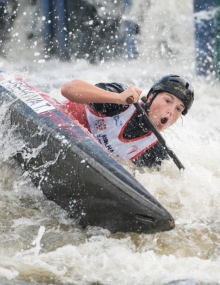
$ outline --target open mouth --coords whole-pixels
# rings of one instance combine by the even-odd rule
[[[161,124],[163,124],[163,125],[167,123],[168,119],[169,118],[162,118],[161,120]]]

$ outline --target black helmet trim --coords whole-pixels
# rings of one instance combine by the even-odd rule
[[[150,104],[151,106],[152,102],[158,93],[163,92],[167,92],[174,95],[182,101],[185,107],[184,111],[182,113],[183,115],[187,114],[188,111],[192,105],[192,104],[194,100],[194,92],[192,87],[188,81],[184,78],[177,75],[170,74],[170,75],[165,76],[153,85],[148,94],[147,96],[148,98],[150,94],[153,94],[153,98],[151,100]]]

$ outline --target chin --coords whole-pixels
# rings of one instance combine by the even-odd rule
[[[168,126],[159,126],[161,127],[157,127],[157,130],[160,132],[164,131],[167,127]]]
[[[158,132],[159,130],[159,132],[163,131],[164,128],[160,128],[162,127],[155,126]]]

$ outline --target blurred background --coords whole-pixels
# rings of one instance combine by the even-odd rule
[[[23,51],[22,57],[33,57],[39,52],[38,56],[47,60],[54,58],[64,61],[84,59],[93,64],[97,64],[102,61],[117,60],[127,60],[138,59],[144,55],[156,59],[163,57],[173,60],[182,53],[180,49],[187,49],[190,41],[193,37],[195,64],[195,70],[198,75],[220,77],[219,67],[220,23],[219,0],[192,0],[176,5],[174,1],[163,2],[152,0],[113,0],[109,1],[95,0],[77,0],[73,1],[67,0],[0,0],[0,55],[10,60],[16,57],[12,54],[16,48],[17,54]],[[191,12],[191,19],[186,19],[185,11]]]
[[[28,83],[49,94],[56,99],[61,99],[60,88],[62,84],[75,78],[85,80],[93,84],[100,82],[121,82],[139,87],[146,93],[155,81],[165,74],[176,73],[188,78],[195,90],[195,101],[189,113],[181,118],[175,125],[165,131],[163,135],[167,143],[185,166],[185,171],[180,173],[172,161],[165,161],[160,170],[131,168],[125,165],[135,177],[174,217],[176,226],[172,231],[150,235],[127,233],[111,233],[104,229],[92,227],[83,230],[54,203],[46,199],[39,189],[32,184],[27,173],[23,173],[12,157],[24,146],[13,136],[4,123],[7,107],[1,106],[0,112],[0,268],[0,284],[9,285],[21,284],[122,285],[220,285],[220,156],[220,115],[219,80],[220,0],[63,0],[0,0],[0,69],[16,76],[22,77]]]

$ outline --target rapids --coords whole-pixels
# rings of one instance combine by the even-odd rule
[[[12,157],[20,142],[13,139],[7,129],[0,125],[0,202],[1,206],[0,217],[0,284],[71,284],[78,285],[87,284],[120,285],[193,284],[220,284],[220,210],[219,206],[220,194],[220,108],[219,83],[213,78],[198,77],[195,73],[195,54],[192,0],[185,1],[177,0],[165,0],[151,1],[151,5],[145,8],[144,1],[138,1],[144,9],[133,10],[140,15],[141,32],[138,37],[139,59],[128,61],[123,60],[103,61],[94,66],[83,60],[72,60],[68,62],[60,62],[55,58],[49,61],[43,59],[40,42],[27,42],[26,35],[33,14],[31,6],[27,4],[20,10],[12,36],[12,42],[8,43],[8,58],[0,58],[0,69],[23,77],[26,81],[55,98],[61,101],[60,88],[63,83],[74,78],[82,79],[91,83],[117,81],[140,87],[145,94],[156,79],[165,74],[177,73],[186,77],[191,81],[195,91],[195,102],[189,114],[181,119],[175,126],[162,133],[168,144],[185,166],[184,172],[180,172],[172,161],[166,161],[159,172],[157,169],[132,169],[135,176],[148,190],[175,218],[176,226],[172,231],[150,235],[138,234],[112,234],[106,230],[92,227],[82,231],[56,204],[47,200],[39,190],[35,188],[29,179],[27,173],[23,173]],[[2,106],[0,112],[0,121],[4,120],[6,107]]]

